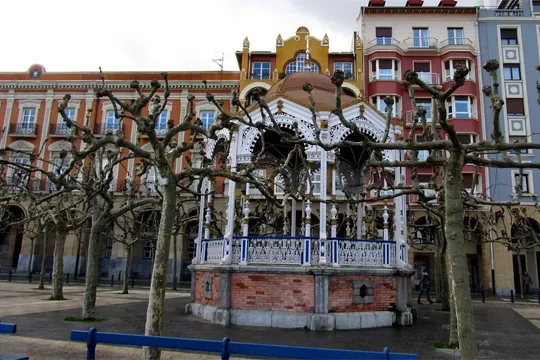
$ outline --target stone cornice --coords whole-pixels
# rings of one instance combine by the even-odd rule
[[[63,90],[67,89],[76,90],[84,90],[98,88],[101,86],[101,82],[97,81],[0,81],[0,89],[40,89],[44,90],[53,89]],[[205,85],[200,81],[169,81],[169,87],[171,90],[182,89],[188,89],[205,90]],[[207,85],[209,89],[234,89],[239,85],[239,81],[212,81],[207,81]],[[130,90],[130,81],[108,81],[106,84],[106,88],[111,89],[126,89]],[[140,84],[143,89],[150,89],[150,80],[148,83],[142,82]]]

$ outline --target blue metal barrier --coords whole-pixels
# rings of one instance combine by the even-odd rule
[[[15,334],[16,332],[16,324],[4,323],[0,323],[0,333],[3,334]]]
[[[2,323],[0,323],[0,334],[15,334],[16,332],[16,324]],[[16,355],[0,354],[0,360],[29,360],[29,357],[27,356],[20,355]]]
[[[95,351],[97,343],[131,346],[145,346],[168,349],[194,351],[210,353],[220,353],[222,360],[229,360],[230,355],[237,355],[256,356],[276,358],[325,360],[340,359],[401,360],[419,360],[418,354],[392,353],[386,348],[381,352],[302,347],[233,342],[226,338],[221,341],[140,335],[116,333],[98,332],[94,327],[87,331],[72,330],[70,340],[87,342],[87,360],[95,360]]]

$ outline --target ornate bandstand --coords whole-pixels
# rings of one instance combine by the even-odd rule
[[[274,195],[284,202],[282,228],[277,232],[252,226],[251,216],[257,203],[264,200],[255,187],[245,186],[239,202],[237,188],[242,186],[230,180],[227,184],[226,225],[222,237],[212,238],[210,228],[212,217],[211,195],[202,198],[199,231],[196,243],[196,256],[190,268],[192,272],[192,300],[186,311],[214,323],[285,328],[306,328],[312,330],[340,330],[412,324],[412,315],[407,303],[410,297],[411,268],[407,262],[406,196],[401,196],[388,201],[369,201],[371,194],[365,194],[363,178],[372,179],[374,174],[367,175],[363,165],[370,153],[354,147],[329,151],[314,145],[301,145],[302,166],[290,161],[285,174],[267,178],[275,183]],[[292,74],[273,85],[264,98],[276,122],[283,131],[296,132],[305,140],[315,140],[318,132],[323,143],[332,144],[348,140],[358,140],[358,133],[345,126],[332,112],[335,102],[335,87],[327,75],[305,72]],[[206,155],[210,161],[221,138],[229,144],[227,164],[233,172],[260,157],[261,144],[276,144],[275,151],[265,150],[282,165],[289,148],[280,151],[279,138],[274,138],[267,132],[262,134],[257,128],[239,124],[237,131],[221,131],[217,139],[206,142]],[[392,126],[385,139],[386,117],[362,100],[342,94],[343,118],[355,125],[366,138],[378,142],[394,142],[401,128]],[[253,122],[272,121],[268,116],[262,117],[258,104],[246,108]],[[301,89],[305,83],[311,84],[316,116],[315,125],[307,94]],[[390,173],[393,182],[402,183],[404,179],[404,168],[393,168]],[[402,159],[403,152],[386,150],[382,155],[387,160]],[[287,196],[293,188],[307,197]],[[383,190],[387,187],[388,176],[384,176]],[[348,197],[365,201],[345,201]],[[203,186],[203,192],[210,186],[207,181]],[[308,177],[311,187],[303,183]]]

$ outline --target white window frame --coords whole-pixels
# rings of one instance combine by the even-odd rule
[[[252,70],[250,78],[252,79],[265,80],[270,80],[272,76],[271,63],[270,61],[256,61],[252,62]],[[269,65],[268,66],[268,72],[266,78],[265,75],[266,74],[263,70],[265,64]],[[255,64],[259,65],[260,63],[260,71],[256,73]]]
[[[464,35],[464,28],[462,27],[448,27],[447,29],[448,41],[448,45],[464,45],[465,36]],[[461,34],[458,33],[460,32]]]
[[[311,183],[306,183],[306,186],[310,184],[313,188],[313,193],[312,191],[313,196],[315,196],[320,195],[321,191],[321,174],[320,169],[314,171],[310,169],[309,174],[311,181]],[[306,190],[312,190],[310,189],[312,188],[308,189]]]
[[[400,80],[400,64],[398,59],[394,58],[380,58],[370,61],[370,71],[372,72],[371,81],[378,80],[387,80],[391,81]],[[381,70],[379,64],[379,60],[392,60],[392,67],[390,70],[392,71],[392,75],[384,74],[385,78],[381,78]],[[373,73],[373,62],[377,63],[376,64],[376,69]],[[397,66],[397,71],[396,69]]]
[[[417,106],[424,106],[424,108],[426,108],[426,122],[432,122],[433,116],[433,102],[432,98],[416,98],[415,101],[417,102]],[[428,103],[429,101],[429,108],[427,108],[426,107],[425,104]],[[421,104],[418,103],[421,102]]]
[[[454,72],[455,74],[454,67],[454,62],[461,62],[465,61],[465,64],[469,71],[468,75],[464,78],[467,80],[473,80],[473,76],[472,75],[474,71],[473,65],[474,65],[473,61],[471,59],[467,58],[454,58],[450,59],[447,59],[443,61],[442,68],[444,72],[444,81],[449,81],[453,80]],[[449,63],[449,67],[447,70],[446,65],[447,61]]]
[[[338,175],[338,171],[334,169],[332,172],[332,194],[336,196],[345,196],[345,192],[343,191],[343,187],[345,187],[345,183],[343,178],[342,176],[341,183],[342,187],[341,189],[338,187],[340,183]]]
[[[154,258],[155,250],[156,250],[154,245],[152,239],[145,239],[143,243],[143,254],[142,258],[145,259],[152,259]]]
[[[419,161],[426,161],[429,155],[429,150],[418,150],[417,159]],[[420,143],[426,142],[424,141],[426,140],[422,141],[417,140],[424,137],[420,134],[419,134],[415,136],[415,142]]]
[[[10,158],[13,163],[30,165],[30,156],[26,154],[21,153],[13,152],[11,157]],[[8,164],[7,177],[8,179],[12,179],[14,177],[14,173],[20,169],[13,166],[9,166]],[[23,177],[20,179],[24,179],[25,183],[28,178],[29,174],[25,174],[27,175]],[[24,185],[22,184],[17,184],[20,185]]]
[[[470,142],[466,144],[462,144],[465,145],[466,145],[478,143],[479,136],[477,135],[479,134],[471,133],[457,133],[458,136],[462,136],[467,135],[469,136],[469,140]]]
[[[385,96],[377,95],[379,96],[372,96],[371,99],[372,103],[376,108],[377,110],[386,116],[386,105],[384,102]],[[393,98],[394,102],[392,109],[393,118],[397,118],[401,117],[401,105],[400,96],[390,95]],[[373,102],[373,98],[376,98],[376,102]]]
[[[354,74],[354,66],[353,62],[348,62],[343,61],[339,62],[334,62],[334,72],[338,70],[340,70],[344,72],[346,78],[352,78]],[[345,67],[349,67],[350,65],[350,72],[345,71]],[[350,76],[347,75],[350,74]]]
[[[266,169],[258,168],[259,169],[254,169],[251,174],[256,179],[266,179]],[[248,195],[260,195],[261,193],[259,189],[254,185],[251,183],[249,183],[246,189]]]
[[[274,194],[277,195],[284,195],[285,191],[285,184],[284,182],[283,175],[281,174],[276,175],[276,176],[274,180]],[[249,190],[252,191],[254,190]]]
[[[429,28],[421,27],[417,28],[413,28],[413,45],[414,47],[423,48],[427,48],[430,46],[429,41]],[[417,32],[418,30],[418,36],[415,36],[415,32]]]
[[[305,66],[306,54],[307,53],[300,53],[294,58],[296,59],[288,63],[285,69],[285,73],[288,75],[298,72],[306,72]],[[311,66],[310,71],[312,72],[319,73],[319,69],[318,65],[312,61],[311,62]]]
[[[509,136],[508,134],[508,141],[509,143],[513,143],[512,138],[519,138],[524,140],[519,142],[527,143],[528,141],[528,135],[514,135],[510,134]],[[524,149],[520,150],[520,152],[521,155],[526,155],[531,154],[532,150],[533,149]],[[517,152],[513,150],[509,150],[509,153],[515,155],[517,154]]]
[[[533,174],[532,170],[523,170],[522,187],[522,193],[524,194],[531,195],[535,193],[534,191],[534,187]],[[516,195],[517,194],[515,190],[517,177],[519,176],[519,170],[511,170],[512,195]],[[527,181],[526,182],[527,187],[528,193],[523,186],[523,181]]]
[[[41,102],[37,101],[19,101],[18,106],[19,110],[19,114],[17,124],[21,127],[24,121],[24,110],[27,109],[34,109],[34,119],[33,117],[34,123],[33,121],[34,126],[38,123],[38,119]]]
[[[448,119],[476,119],[476,101],[475,97],[468,95],[458,95],[452,96],[449,100],[446,105],[447,109],[447,113]],[[467,117],[456,117],[456,97],[466,97],[468,100],[467,105],[468,103],[468,110]]]
[[[477,180],[477,184],[475,184],[473,188],[462,188],[470,194],[474,195],[479,194],[482,192],[482,185],[481,187],[482,182],[481,178],[481,174],[478,174]],[[473,173],[469,172],[464,172],[463,175],[471,175],[473,178],[474,180],[474,171]]]

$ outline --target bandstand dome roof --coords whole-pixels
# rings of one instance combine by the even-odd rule
[[[283,79],[279,81],[270,88],[264,96],[264,98],[267,103],[279,97],[287,99],[305,107],[309,107],[309,98],[307,93],[302,88],[305,83],[310,83],[313,87],[312,94],[316,110],[321,111],[332,111],[335,107],[335,87],[328,75],[311,72],[297,72],[288,75]],[[342,92],[342,109],[360,101],[354,97],[346,94]],[[247,109],[249,112],[258,107],[258,104],[254,104]]]

